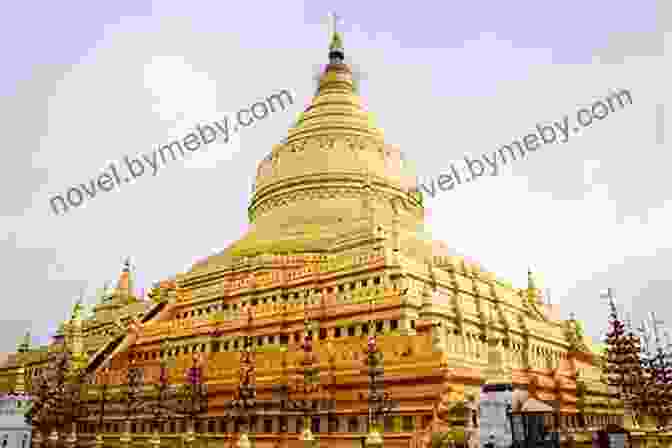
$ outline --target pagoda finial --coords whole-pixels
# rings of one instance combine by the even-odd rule
[[[603,299],[607,299],[609,304],[612,319],[618,319],[618,314],[613,295],[613,290],[609,287],[606,291],[602,292],[600,296]]]
[[[130,299],[133,295],[133,277],[131,261],[130,257],[126,257],[121,274],[117,283],[117,287],[115,293],[122,297],[126,300]]]
[[[331,64],[343,63],[344,57],[344,52],[342,39],[341,35],[337,29],[338,24],[341,23],[341,17],[333,12],[329,14],[330,24],[330,45],[329,60]]]
[[[109,289],[110,281],[108,280],[109,281],[105,281],[102,288],[97,289],[97,303],[101,304],[105,302],[105,301],[108,297],[109,293]]]
[[[18,347],[17,352],[22,353],[28,352],[30,350],[31,342],[31,334],[29,329],[27,329],[22,340],[21,341]]]
[[[533,290],[531,289],[536,289],[536,285],[535,284],[531,267],[528,267],[528,289]]]
[[[82,295],[81,293],[79,298],[74,305],[72,311],[71,316],[71,320],[73,321],[77,321],[81,320],[83,312],[83,293]]]

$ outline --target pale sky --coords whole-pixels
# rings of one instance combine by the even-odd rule
[[[297,2],[148,1],[82,2],[9,2],[3,6],[4,27],[0,29],[0,53],[4,55],[0,80],[0,115],[3,125],[4,162],[0,166],[0,255],[5,289],[0,324],[0,352],[13,350],[27,327],[41,343],[58,321],[64,319],[83,288],[89,304],[105,281],[117,279],[125,256],[131,256],[136,269],[138,289],[182,271],[198,259],[222,249],[245,233],[251,186],[258,162],[279,142],[313,95],[315,70],[327,61],[327,13],[334,10],[341,14],[346,54],[364,74],[360,91],[390,143],[398,145],[417,167],[421,180],[434,178],[468,156],[476,159],[534,131],[535,125],[561,119],[621,88],[630,90],[633,103],[574,135],[565,143],[545,146],[499,173],[427,199],[430,233],[520,288],[525,285],[527,266],[540,273],[565,318],[573,310],[591,336],[598,337],[607,325],[607,307],[599,291],[612,286],[618,303],[637,320],[653,309],[669,323],[671,280],[665,269],[672,264],[672,202],[669,173],[672,138],[672,3],[668,0],[593,0],[539,1],[399,2],[323,1]],[[58,217],[49,206],[51,196],[95,177],[113,161],[153,151],[156,146],[184,136],[196,123],[217,120],[285,88],[294,94],[294,105],[253,125],[227,144],[217,143],[194,153],[190,161],[171,162],[154,177],[148,174],[121,188],[98,196]]]

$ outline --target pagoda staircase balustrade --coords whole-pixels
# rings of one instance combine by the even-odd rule
[[[93,372],[109,358],[117,347],[121,345],[128,336],[127,334],[121,334],[112,337],[107,343],[103,345],[91,359],[86,368],[86,372],[89,373]],[[146,312],[140,320],[141,323],[147,323],[157,316],[166,307],[166,302],[162,302],[154,305]]]
[[[150,321],[154,318],[167,306],[167,302],[161,302],[153,305],[144,315],[140,320],[141,323],[146,323]]]
[[[93,372],[101,365],[105,362],[118,346],[123,342],[127,335],[122,334],[114,337],[108,342],[94,355],[89,363],[86,368],[87,373]]]

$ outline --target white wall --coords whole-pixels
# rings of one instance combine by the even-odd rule
[[[31,441],[31,427],[26,424],[24,418],[24,413],[29,404],[29,400],[18,400],[13,397],[4,396],[0,398],[0,448],[29,448]]]
[[[506,414],[506,404],[511,403],[512,391],[502,391],[500,392],[484,392],[481,394],[480,407],[480,446],[482,447],[489,439],[491,433],[495,434],[495,441],[496,447],[501,448],[510,446],[512,442],[512,436]]]

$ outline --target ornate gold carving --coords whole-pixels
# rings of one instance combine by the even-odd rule
[[[288,195],[280,195],[273,197],[263,198],[254,208],[251,213],[251,217],[254,221],[265,215],[272,210],[276,208],[308,200],[317,200],[341,198],[346,199],[356,199],[361,200],[363,196],[362,190],[358,188],[330,187],[322,187],[318,189],[313,188],[296,191]],[[381,195],[378,200],[385,200]]]

